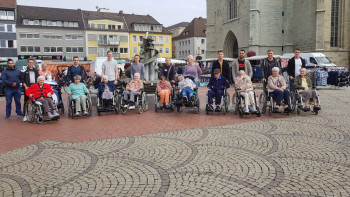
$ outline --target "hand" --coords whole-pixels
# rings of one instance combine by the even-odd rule
[[[85,93],[89,95],[91,93],[88,91]]]
[[[16,87],[17,84],[14,82],[12,85],[12,87]]]
[[[194,90],[194,88],[192,87],[189,89]]]
[[[111,92],[109,90],[105,90],[105,92]]]
[[[307,87],[303,90],[308,91],[309,91],[309,88]]]
[[[53,94],[49,93],[48,92],[47,97],[51,97],[52,95]]]
[[[179,93],[181,93],[181,90],[179,90]]]
[[[32,98],[35,96],[32,94],[30,94],[29,97]]]
[[[69,96],[73,95],[71,94],[73,93],[68,93]]]
[[[284,89],[282,88],[280,88],[279,91],[284,92]]]
[[[266,81],[266,79],[264,78],[262,78],[262,81]]]
[[[116,81],[115,79],[114,84],[117,85],[118,83],[117,79]]]
[[[289,76],[289,79],[292,80],[294,79],[293,76]]]

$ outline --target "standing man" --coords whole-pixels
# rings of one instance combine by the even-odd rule
[[[102,65],[102,76],[108,75],[109,82],[113,82],[116,85],[119,78],[119,74],[118,65],[116,61],[115,61],[113,57],[113,53],[110,49],[107,53],[107,59]]]
[[[288,63],[287,72],[289,76],[290,89],[291,93],[294,89],[294,78],[300,75],[300,69],[302,68],[306,68],[306,63],[305,59],[300,57],[301,50],[299,48],[295,48],[297,49],[294,49],[294,54],[295,56],[288,61]]]
[[[87,80],[87,75],[84,67],[80,65],[79,64],[79,58],[78,56],[74,56],[73,59],[73,65],[68,68],[67,74],[68,78],[70,81],[70,83],[74,82],[74,77],[78,75],[82,76],[81,77],[81,82],[85,83]]]
[[[171,82],[173,84],[175,81],[175,67],[172,63],[171,65],[171,58],[167,57],[169,58],[166,58],[165,62],[165,66],[163,66],[161,72],[160,76],[165,76],[167,77],[167,81]]]
[[[134,75],[135,73],[139,73],[140,75],[140,79],[145,82],[146,82],[145,71],[144,64],[140,63],[140,57],[137,53],[134,57],[134,63],[131,64],[131,79],[134,80]]]
[[[34,68],[34,60],[33,58],[29,58],[27,61],[27,69],[21,73],[21,80],[24,91],[24,92],[32,85],[36,83],[36,80],[39,76],[38,70]],[[23,108],[23,112],[26,113],[26,103],[29,99],[29,98],[25,93],[24,96],[24,101]],[[26,117],[24,117],[24,121],[26,121]]]
[[[241,49],[239,53],[239,57],[235,60],[233,61],[232,70],[232,74],[234,79],[238,77],[239,73],[241,70],[245,71],[246,75],[252,78],[253,74],[252,67],[249,61],[245,59],[245,50]]]
[[[218,60],[214,61],[213,63],[211,75],[214,76],[214,70],[216,69],[220,69],[220,75],[224,76],[227,81],[231,84],[233,82],[232,73],[230,69],[230,65],[229,65],[228,61],[224,60],[224,52],[223,50],[219,50],[217,53],[218,57]]]
[[[280,62],[275,58],[274,57],[274,51],[271,49],[270,48],[267,52],[267,55],[268,57],[262,60],[260,66],[262,74],[263,88],[264,91],[267,92],[266,85],[267,85],[267,81],[268,77],[272,75],[272,68],[277,67],[281,69]]]
[[[14,98],[16,106],[16,112],[18,116],[22,117],[23,115],[22,111],[21,110],[21,106],[20,99],[21,101],[20,78],[20,74],[21,72],[19,70],[15,69],[15,65],[13,60],[12,59],[8,59],[7,64],[7,69],[2,72],[2,79],[5,85],[6,97],[6,119],[9,119],[11,115],[12,99],[13,98]]]

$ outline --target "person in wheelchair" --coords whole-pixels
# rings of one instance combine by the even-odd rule
[[[126,87],[126,89],[124,92],[124,97],[122,103],[126,109],[127,106],[128,108],[128,98],[130,98],[129,107],[129,109],[135,109],[135,97],[136,95],[140,95],[143,88],[143,82],[140,78],[140,74],[139,73],[135,73],[134,75],[134,79],[129,82]]]
[[[42,105],[44,110],[44,114],[48,114],[46,115],[51,119],[56,118],[60,116],[56,111],[56,107],[53,102],[52,98],[51,98],[54,93],[54,92],[49,84],[45,83],[45,77],[40,75],[37,79],[37,83],[32,85],[26,90],[25,94],[29,97],[30,101],[34,100],[39,101]]]
[[[276,99],[276,100],[275,104],[273,108],[273,112],[277,113],[280,112],[280,107],[283,99],[285,105],[284,112],[291,112],[291,110],[289,106],[291,104],[289,103],[290,99],[289,98],[290,94],[289,90],[286,89],[286,83],[284,77],[279,74],[280,70],[278,67],[274,67],[273,69],[272,67],[272,75],[268,77],[268,83],[267,85],[269,94],[273,95]]]
[[[79,117],[80,116],[81,108],[83,117],[88,115],[87,108],[86,104],[87,94],[89,94],[89,90],[87,88],[84,83],[81,82],[81,76],[79,75],[77,75],[73,77],[74,81],[75,82],[70,84],[68,89],[67,92],[71,98],[71,99],[75,101],[76,111],[76,112],[75,116]]]
[[[107,74],[102,77],[102,82],[99,83],[98,88],[98,97],[102,99],[104,107],[105,108],[112,108],[113,106],[113,94],[116,88],[116,87],[113,81],[109,81]]]
[[[244,113],[249,113],[249,107],[251,104],[251,111],[252,113],[256,113],[257,112],[255,100],[255,94],[253,90],[253,85],[250,77],[246,75],[244,70],[241,70],[237,73],[240,75],[236,78],[235,79],[235,83],[236,91],[238,91],[244,98],[245,104],[245,108]]]
[[[170,96],[172,92],[172,87],[170,82],[166,80],[167,78],[167,76],[163,75],[161,77],[161,81],[158,82],[157,87],[157,93],[160,97],[160,104],[161,102],[160,108],[162,109],[164,106],[167,110],[168,109],[171,107],[170,104]]]
[[[221,111],[220,104],[221,106],[221,97],[222,97],[224,93],[224,89],[229,88],[230,86],[228,82],[224,76],[221,76],[220,71],[220,69],[215,69],[213,72],[214,76],[212,77],[211,78],[207,87],[209,88],[208,93],[208,111],[214,111],[213,102],[213,97],[215,97],[215,104],[216,106],[215,111]]]
[[[315,103],[318,103],[317,98],[317,91],[312,89],[312,84],[311,80],[307,75],[306,77],[307,72],[305,68],[301,68],[303,69],[300,69],[300,75],[295,78],[294,83],[295,83],[294,86],[296,90],[298,90],[300,95],[305,102],[305,108],[302,110],[306,111],[310,111],[310,108],[309,103],[310,99],[313,99],[314,106],[314,110],[319,110],[321,109],[319,105]]]
[[[184,76],[183,75],[179,75],[178,78],[178,82],[179,92],[182,98],[184,103],[187,103],[189,100],[189,98],[192,104],[195,100],[195,98],[194,93],[195,93],[194,89],[196,88],[196,83],[195,85],[194,81],[189,78],[184,78]]]

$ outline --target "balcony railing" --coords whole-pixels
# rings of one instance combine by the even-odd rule
[[[99,43],[97,44],[102,45],[106,45],[119,46],[120,44],[120,42],[118,41],[111,41],[103,40],[99,40]]]

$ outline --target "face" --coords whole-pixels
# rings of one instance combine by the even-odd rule
[[[135,56],[134,59],[135,62],[139,63],[140,59],[140,57],[139,56]]]
[[[298,57],[300,56],[300,51],[299,50],[295,50],[294,53],[295,56]]]
[[[34,61],[31,60],[27,62],[29,68],[32,69],[34,66]]]
[[[178,81],[183,81],[184,78],[181,76],[179,76],[178,79]]]
[[[193,64],[194,60],[190,58],[187,58],[187,61],[191,64]]]
[[[269,59],[272,59],[274,55],[274,52],[273,51],[269,51],[267,54]]]
[[[218,55],[218,59],[223,59],[224,57],[224,53],[223,52],[219,52]]]
[[[44,82],[45,80],[41,78],[38,80],[38,84],[40,85],[44,84]]]
[[[80,79],[74,79],[75,84],[79,84],[80,83]]]
[[[242,60],[245,56],[245,52],[244,51],[241,51],[239,52],[239,56]]]
[[[73,61],[75,65],[78,65],[79,63],[79,58],[74,58]]]
[[[141,79],[140,78],[140,76],[138,75],[134,75],[134,79],[137,80]]]
[[[278,76],[279,72],[278,74],[278,71],[272,71],[272,75],[274,76]]]
[[[301,76],[305,76],[306,74],[305,70],[300,70],[300,74]]]
[[[243,77],[244,79],[245,75],[244,73],[240,73],[239,75],[242,79]]]
[[[13,61],[9,61],[7,65],[9,68],[13,69],[14,67],[14,62]]]
[[[104,83],[108,83],[108,78],[104,77],[103,80]]]
[[[46,64],[42,64],[42,70],[46,71],[45,70],[47,69],[47,65]]]
[[[166,65],[170,66],[169,65],[171,64],[171,60],[170,59],[166,59],[165,63],[166,61]]]
[[[218,74],[214,74],[214,75],[217,80],[220,76],[220,73],[216,73]]]
[[[113,55],[110,51],[110,53],[107,53],[107,56],[109,59],[113,57]]]
[[[163,82],[166,81],[166,77],[164,76],[162,76],[161,79]]]

